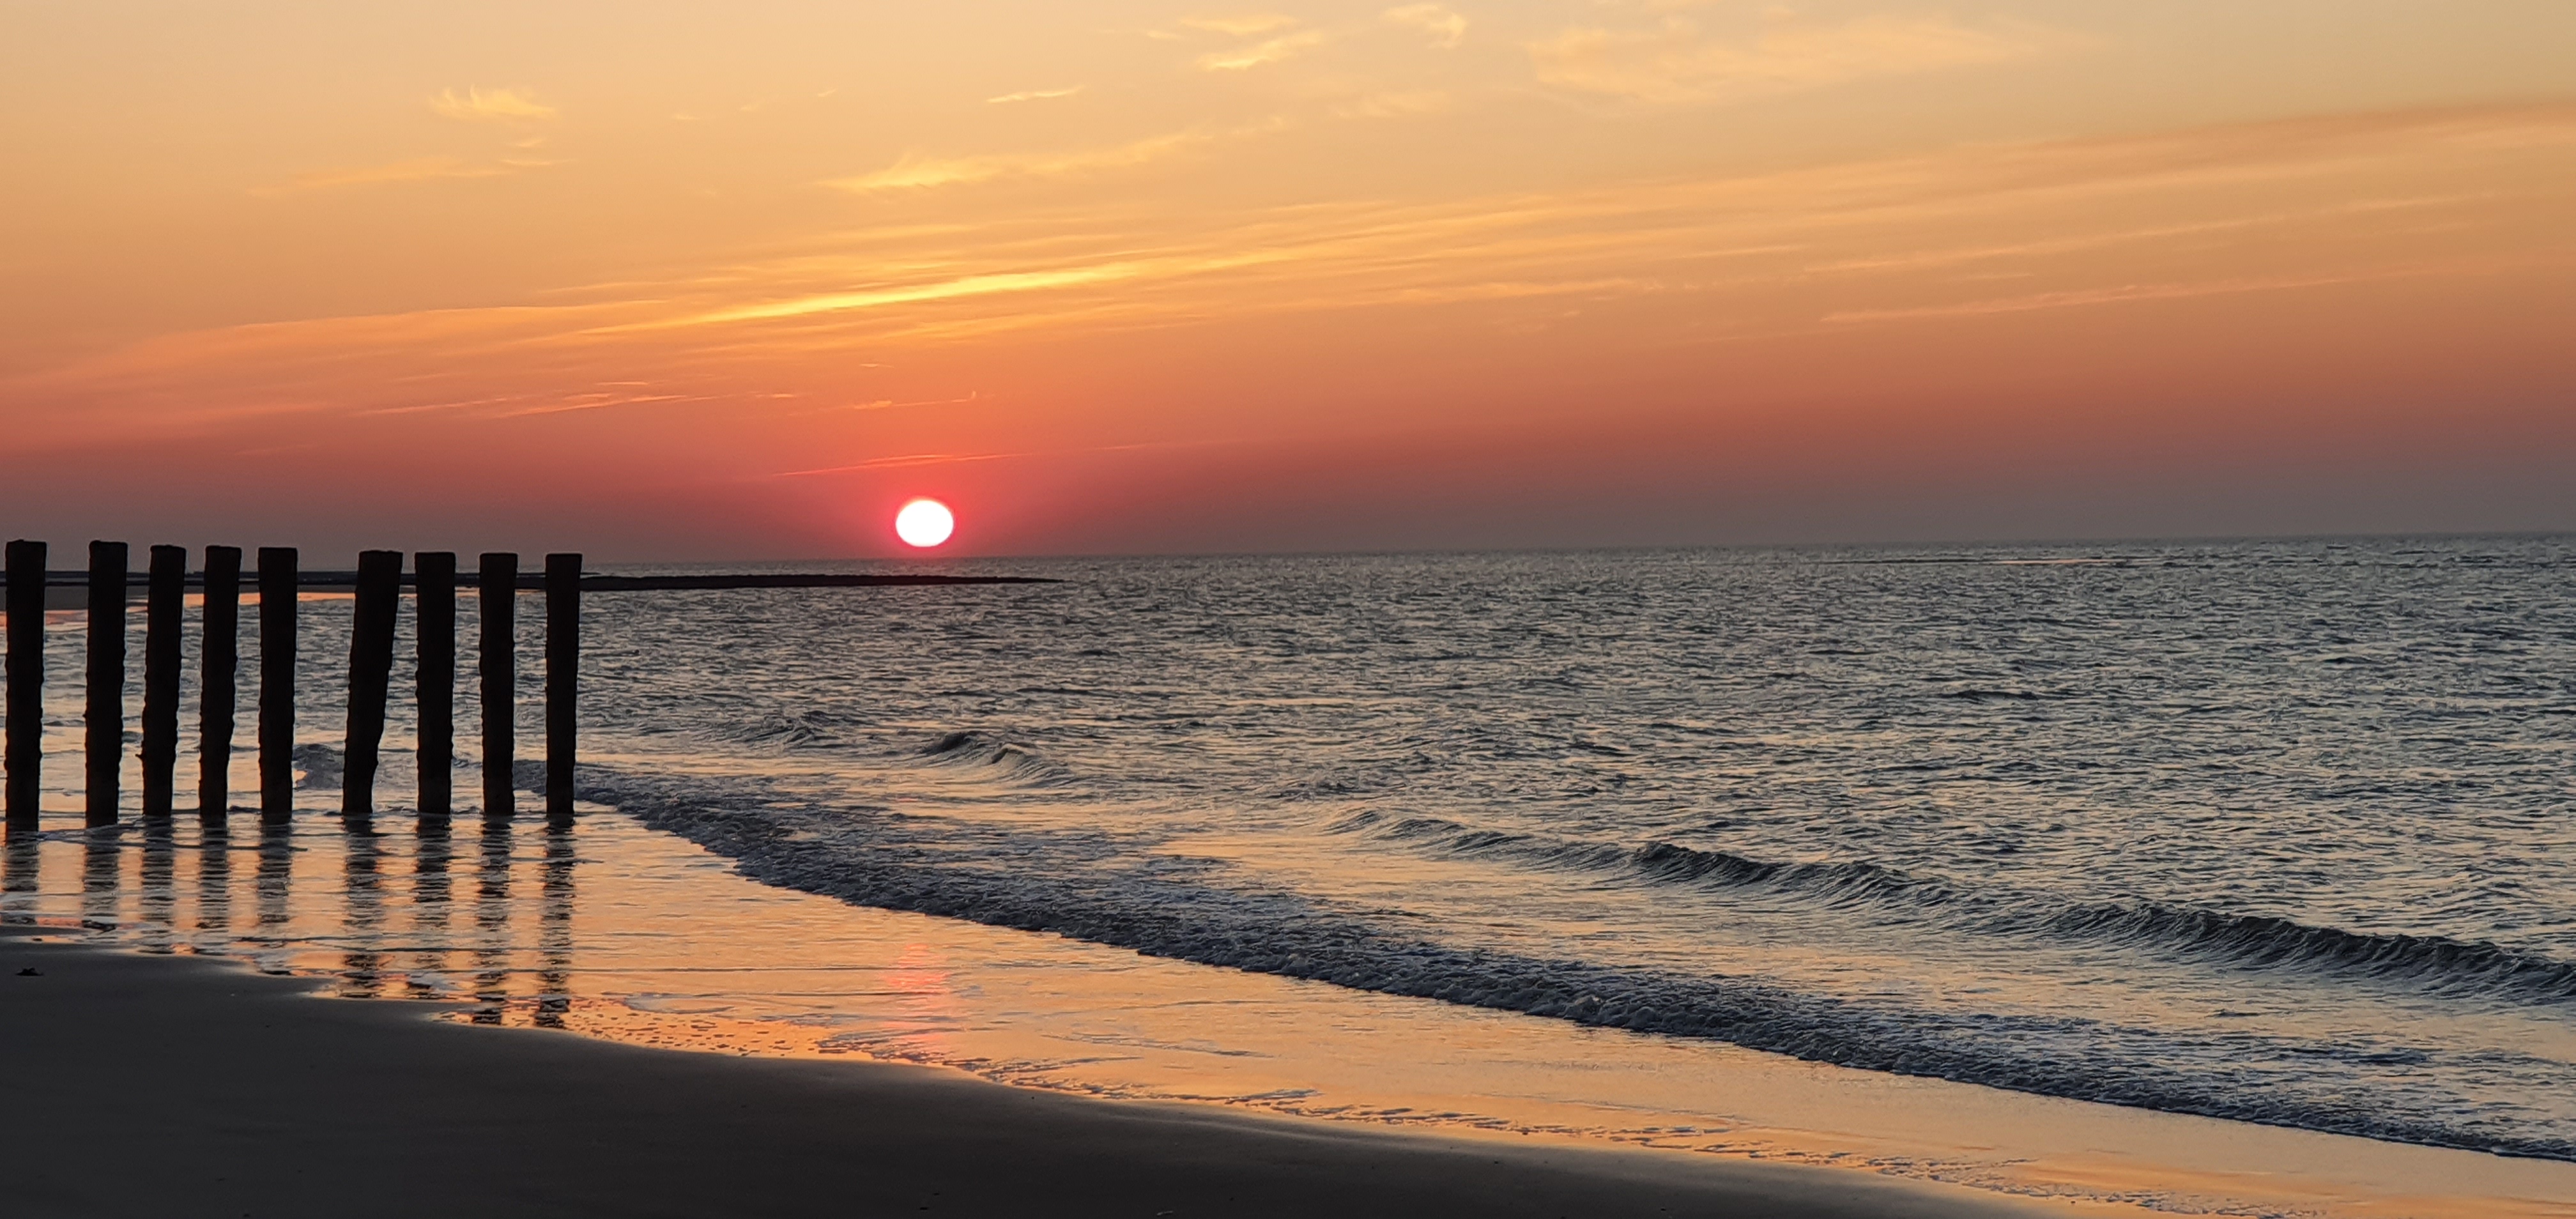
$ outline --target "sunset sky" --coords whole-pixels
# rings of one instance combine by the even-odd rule
[[[605,560],[827,557],[893,553],[892,511],[917,494],[957,506],[959,554],[996,554],[2576,529],[2576,5],[2563,0],[1863,0],[1785,4],[1640,0],[1222,5],[1098,2],[153,4],[0,0],[0,535],[86,540],[583,549]]]

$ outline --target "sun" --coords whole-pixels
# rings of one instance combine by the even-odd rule
[[[898,537],[907,545],[925,549],[938,546],[947,541],[954,531],[955,519],[950,509],[938,500],[918,498],[905,503],[896,515],[894,525]]]

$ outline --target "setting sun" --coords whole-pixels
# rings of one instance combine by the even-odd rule
[[[911,500],[899,510],[895,519],[895,529],[899,538],[908,545],[919,548],[932,548],[946,542],[953,533],[955,522],[952,511],[940,501],[925,498]]]

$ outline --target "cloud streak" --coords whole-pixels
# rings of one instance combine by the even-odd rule
[[[2117,304],[2177,300],[2212,296],[2318,288],[2396,277],[2396,272],[2362,276],[2350,275],[2225,279],[2212,281],[2121,285],[1978,300],[1920,307],[1852,310],[1830,313],[1822,319],[1828,324],[1878,323],[1911,320],[1965,318]]]
[[[1410,4],[1389,9],[1381,14],[1382,20],[1395,25],[1419,31],[1430,36],[1432,46],[1439,49],[1454,49],[1463,43],[1469,22],[1463,16],[1439,4]]]
[[[1022,91],[985,98],[987,104],[1007,104],[1031,101],[1060,99],[1077,95],[1083,90],[1079,85],[1059,89]]]
[[[1252,37],[1290,28],[1299,24],[1296,18],[1274,13],[1211,17],[1203,16],[1183,18],[1177,24],[1188,29],[1234,37]]]
[[[1284,61],[1324,43],[1327,36],[1321,31],[1305,30],[1273,37],[1245,47],[1202,55],[1197,62],[1201,69],[1212,72],[1228,72],[1243,71]]]
[[[1779,26],[1744,39],[1706,35],[1693,21],[1676,17],[1644,29],[1571,28],[1527,46],[1535,73],[1541,83],[1581,92],[1651,103],[1679,104],[1722,101],[1870,79],[2009,62],[2040,55],[2055,39],[2034,29],[2018,27],[1977,28],[1935,18],[1873,16],[1833,25]]]
[[[973,184],[1008,178],[1048,177],[1143,165],[1208,144],[1277,130],[1282,124],[1275,122],[1228,131],[1194,128],[1141,139],[1120,145],[1056,152],[989,154],[947,158],[929,158],[908,154],[886,169],[872,173],[826,180],[825,186],[860,194]]]
[[[442,116],[460,121],[517,123],[552,120],[558,117],[558,110],[538,102],[526,90],[504,88],[487,92],[477,88],[469,88],[464,94],[447,89],[430,101],[431,109]]]
[[[471,162],[455,156],[431,156],[376,165],[317,171],[299,176],[283,184],[255,189],[253,193],[271,196],[313,191],[451,179],[494,178],[546,164],[532,159],[513,162]]]
[[[1532,333],[1570,317],[1615,317],[1614,343],[1694,342],[2294,290],[2328,292],[2375,280],[2550,274],[2576,256],[2555,227],[2556,160],[2576,135],[2576,104],[2345,115],[2057,143],[1978,146],[1748,175],[1620,181],[1587,188],[1410,201],[1348,200],[1233,212],[1180,212],[1151,201],[922,216],[813,238],[761,257],[547,295],[562,302],[300,320],[165,335],[0,382],[0,398],[65,406],[12,423],[19,438],[106,429],[116,417],[211,421],[253,410],[344,414],[485,401],[467,413],[497,417],[655,397],[671,409],[772,412],[788,390],[800,404],[934,396],[939,381],[882,384],[860,368],[913,366],[940,350],[976,371],[1022,366],[1030,344],[1310,314],[1318,329],[1436,324],[1445,333]],[[613,377],[649,379],[643,393],[596,396],[531,392],[529,381],[598,391]],[[2453,190],[2437,197],[2403,192],[2437,174]],[[2444,232],[2437,249],[2392,234]]]

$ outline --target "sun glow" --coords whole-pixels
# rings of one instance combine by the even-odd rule
[[[909,501],[897,512],[894,531],[905,544],[918,548],[931,548],[946,542],[953,533],[955,524],[954,515],[947,506],[936,500],[924,498]]]

